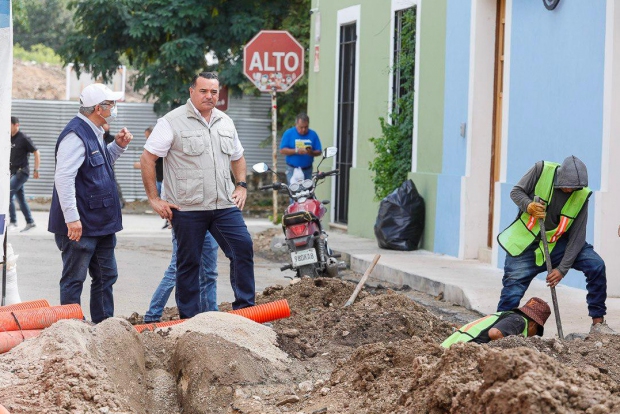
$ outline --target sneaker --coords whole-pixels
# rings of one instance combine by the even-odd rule
[[[148,320],[150,321],[144,320],[143,323],[146,324],[154,324],[159,323],[162,321],[158,319],[159,320]]]
[[[601,334],[614,335],[618,335],[618,333],[609,327],[607,323],[604,320],[603,322],[592,325],[591,326],[589,334]]]
[[[14,231],[18,229],[17,223],[11,223],[7,226],[7,230]]]
[[[33,223],[29,223],[19,232],[25,232],[37,226],[36,225],[33,221]]]

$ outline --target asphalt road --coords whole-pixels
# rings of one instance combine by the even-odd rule
[[[171,253],[171,240],[170,231],[161,229],[163,222],[158,216],[145,214],[123,214],[123,230],[117,234],[116,258],[120,277],[114,286],[115,308],[115,316],[128,316],[135,312],[142,314],[146,312],[150,299],[170,261]],[[59,282],[62,269],[61,255],[55,243],[53,235],[47,231],[48,212],[34,211],[33,216],[38,226],[26,232],[9,231],[8,242],[12,244],[14,251],[19,257],[17,261],[17,276],[19,293],[22,301],[41,299],[47,299],[52,306],[59,304]],[[279,270],[280,263],[273,263],[255,256],[255,269],[256,291],[259,292],[270,285],[289,283]],[[220,250],[218,261],[218,302],[231,302],[234,298],[229,281],[229,261]],[[248,219],[246,223],[251,233],[259,232],[273,226],[268,220]],[[89,305],[90,282],[87,278],[81,298],[83,311],[86,317],[90,318]],[[18,211],[19,229],[26,225],[20,212]],[[173,292],[166,306],[175,306]]]

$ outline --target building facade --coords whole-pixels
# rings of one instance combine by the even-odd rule
[[[331,182],[331,221],[337,226],[346,226],[348,233],[373,239],[373,227],[378,209],[368,163],[375,155],[370,138],[381,135],[379,117],[388,117],[394,81],[392,70],[399,10],[415,7],[417,22],[413,145],[411,178],[426,201],[426,220],[422,248],[464,259],[478,259],[502,267],[505,255],[497,244],[496,235],[513,221],[518,211],[508,195],[513,186],[537,160],[562,161],[566,156],[575,155],[588,165],[589,185],[595,192],[590,200],[587,239],[607,262],[609,294],[620,294],[620,282],[611,277],[620,267],[618,228],[620,221],[620,165],[613,160],[620,155],[618,108],[620,101],[620,5],[614,0],[561,0],[555,9],[549,11],[542,0],[339,0],[327,1],[313,0],[311,58],[309,73],[309,113],[324,145],[339,145],[340,157],[334,164],[347,172],[340,182]],[[580,272],[571,271],[562,283],[584,289],[586,281]]]

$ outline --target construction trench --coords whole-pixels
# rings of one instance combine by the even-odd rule
[[[290,316],[265,325],[229,312],[231,304],[223,303],[219,312],[204,313],[182,323],[140,333],[133,325],[141,324],[142,315],[109,319],[97,325],[77,320],[62,320],[0,356],[0,403],[11,413],[147,413],[152,414],[247,413],[620,413],[620,343],[615,336],[568,335],[569,339],[509,337],[487,345],[457,344],[446,350],[438,345],[465,321],[476,319],[470,312],[431,298],[432,306],[413,301],[408,292],[367,285],[351,306],[343,307],[357,286],[346,273],[344,279],[309,278],[270,287],[257,294],[257,305],[286,300],[290,308]],[[163,319],[173,320],[178,316],[174,308],[167,308]]]

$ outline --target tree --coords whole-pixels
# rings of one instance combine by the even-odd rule
[[[43,45],[48,47],[57,52],[63,43],[67,35],[72,29],[73,25],[72,23],[71,14],[68,9],[69,0],[14,0],[14,43],[18,44],[25,49],[29,50],[36,45]]]
[[[290,15],[306,14],[305,26],[309,27],[309,16],[310,0],[237,0],[233,1],[213,0],[97,0],[81,1],[73,0],[70,6],[74,11],[75,31],[69,35],[60,53],[66,63],[74,63],[76,70],[85,70],[106,80],[110,79],[123,58],[139,73],[132,80],[136,89],[147,87],[147,98],[155,98],[155,109],[159,114],[182,104],[188,97],[187,87],[193,75],[202,70],[215,70],[219,72],[221,84],[226,84],[233,93],[239,93],[244,82],[242,59],[243,46],[261,29],[278,29],[291,19]],[[217,58],[217,63],[210,66],[206,64],[205,55],[212,51]]]

